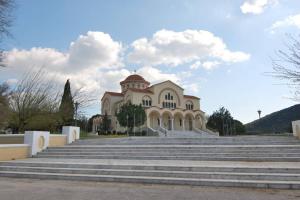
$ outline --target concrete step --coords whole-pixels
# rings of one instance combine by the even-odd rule
[[[60,147],[52,147],[48,149],[63,150],[89,150],[87,149],[94,150],[132,150],[136,149],[141,150],[148,150],[146,149],[153,150],[207,150],[261,150],[286,150],[284,149],[300,150],[300,144],[298,145],[75,145],[68,145]]]
[[[279,173],[300,174],[300,168],[290,168],[282,167],[280,168],[275,166],[271,168],[269,167],[238,167],[232,166],[228,167],[224,166],[220,167],[204,166],[188,166],[156,165],[148,165],[150,164],[145,165],[113,164],[106,165],[102,164],[79,163],[66,163],[63,161],[59,163],[55,162],[20,162],[14,161],[16,162],[0,162],[0,167],[5,167],[9,166],[16,167],[22,167],[55,168],[70,168],[99,169],[104,169],[127,170],[148,170],[171,171],[176,171],[199,172],[225,172],[248,173]]]
[[[279,157],[298,157],[300,154],[298,153],[273,152],[254,152],[256,153],[248,152],[229,152],[231,153],[215,152],[212,153],[208,152],[188,152],[184,153],[180,152],[42,152],[37,154],[37,156],[44,155],[49,155],[51,156],[56,155],[71,156],[75,155],[76,156],[125,156],[187,156],[185,157],[194,156],[209,156],[216,157],[220,156],[225,157]]]
[[[102,151],[96,151],[86,150],[88,151],[80,150],[73,150],[68,151],[57,150],[53,151],[44,151],[38,154],[54,154],[75,155],[80,155],[84,154],[93,155],[125,155],[125,154],[129,155],[134,154],[143,155],[152,155],[150,154],[157,155],[209,155],[213,155],[218,154],[223,155],[227,154],[227,155],[231,154],[236,155],[274,155],[300,155],[300,151],[246,151],[212,151],[214,152],[206,151],[180,151],[176,150],[172,151],[145,151],[141,150],[137,151],[136,150],[128,151],[127,150],[123,151],[108,151],[110,150]]]
[[[269,188],[292,189],[300,189],[300,181],[285,181],[263,180],[247,180],[225,179],[211,179],[189,178],[184,178],[162,177],[140,176],[129,176],[107,175],[101,175],[79,174],[57,173],[26,172],[8,171],[0,171],[0,176],[4,177],[29,178],[46,179],[65,180],[88,181],[125,182],[135,183],[162,184],[190,185],[199,186],[211,186],[234,187],[242,187],[265,188]]]
[[[134,155],[130,156],[108,155],[63,155],[57,154],[51,155],[43,154],[39,154],[35,157],[40,158],[54,158],[65,159],[69,158],[78,159],[119,159],[140,160],[187,160],[208,161],[248,161],[261,162],[265,161],[272,162],[299,162],[300,160],[300,156],[287,157],[281,156],[283,157],[260,157],[244,156],[240,157],[236,156],[237,157],[219,156],[136,156]]]
[[[105,152],[134,152],[139,151],[150,152],[148,151],[155,152],[172,152],[176,151],[185,152],[206,152],[204,151],[211,152],[232,152],[230,151],[239,152],[263,152],[261,151],[268,152],[280,151],[295,152],[300,152],[300,147],[286,147],[282,148],[268,147],[261,148],[257,147],[258,148],[252,147],[247,148],[233,147],[219,147],[215,147],[185,148],[174,147],[166,148],[132,148],[128,147],[124,148],[114,148],[110,147],[104,148],[106,147],[100,148],[88,148],[90,147],[84,148],[55,148],[51,147],[44,150],[48,152],[55,151],[69,152],[72,151],[91,151],[96,152],[94,151]]]
[[[169,145],[267,145],[265,144],[272,145],[287,145],[294,144],[299,145],[299,141],[287,141],[279,142],[261,141],[257,141],[251,142],[247,141],[243,142],[206,142],[202,141],[204,142],[172,142],[174,143],[168,142],[154,142],[150,143],[150,142],[143,143],[133,142],[124,143],[122,144],[133,145],[158,145],[162,144]],[[94,142],[90,143],[75,143],[72,145],[85,145],[89,144],[90,145],[92,144],[97,145],[109,145],[120,144],[118,143],[105,143]]]
[[[135,140],[137,139],[131,140],[127,139],[119,140],[104,140],[106,139],[101,140],[97,139],[93,140],[83,140],[74,142],[74,145],[79,145],[96,144],[100,145],[113,144],[147,144],[151,145],[160,144],[174,144],[172,145],[180,144],[184,145],[203,144],[255,144],[299,144],[299,141],[295,139],[281,139],[273,140],[275,139],[267,140],[261,139],[251,140],[247,139],[243,140],[233,140],[215,139],[208,140],[206,139],[202,139],[180,140],[171,140],[171,138],[168,138],[168,140],[161,140],[163,139],[155,140]]]
[[[107,169],[97,169],[75,168],[66,168],[44,167],[35,167],[13,166],[0,166],[0,171],[21,172],[26,172],[49,173],[72,174],[78,174],[101,175],[107,175],[130,176],[138,176],[161,177],[186,178],[209,179],[216,179],[249,180],[256,180],[291,181],[300,181],[300,174],[276,173],[253,173],[221,172],[200,172],[178,171],[152,170],[141,170]]]

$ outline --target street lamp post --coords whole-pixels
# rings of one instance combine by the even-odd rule
[[[77,126],[77,119],[78,109],[79,103],[77,102],[74,103],[75,107],[75,126]]]
[[[258,112],[259,118],[260,120],[261,116],[261,112],[263,111],[259,110],[256,112]]]
[[[128,113],[126,117],[127,119],[127,135],[129,138],[128,125],[128,117],[129,119]]]

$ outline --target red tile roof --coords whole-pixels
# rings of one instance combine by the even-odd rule
[[[129,76],[124,80],[120,82],[120,84],[124,84],[124,83],[137,81],[138,82],[143,82],[149,85],[151,83],[147,81],[141,76],[136,74],[134,74]]]
[[[107,91],[102,95],[104,96],[100,99],[102,100],[106,93],[107,94],[108,94],[112,96],[124,96],[124,94],[115,92],[111,92]]]
[[[189,95],[184,95],[185,98],[196,99],[200,99],[200,98],[195,96]]]
[[[127,89],[130,90],[134,92],[147,93],[153,93],[153,92],[146,88],[147,89],[130,88]]]

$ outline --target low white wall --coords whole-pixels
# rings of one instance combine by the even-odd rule
[[[31,146],[30,151],[29,157],[30,156],[35,155],[39,152],[45,149],[49,146],[49,138],[50,132],[44,131],[25,131],[24,138],[24,144],[27,144]]]
[[[80,129],[79,127],[71,126],[63,126],[62,133],[62,134],[67,136],[67,144],[69,144],[73,142],[78,139],[79,139],[80,135]]]

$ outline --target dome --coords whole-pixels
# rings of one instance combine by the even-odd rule
[[[124,80],[120,82],[122,93],[126,92],[129,89],[143,89],[147,88],[150,84],[150,82],[146,81],[142,76],[135,74],[133,74],[129,76]]]
[[[128,76],[126,79],[119,83],[121,84],[131,82],[142,82],[147,84],[147,85],[151,84],[149,82],[145,80],[142,76],[135,74]]]

